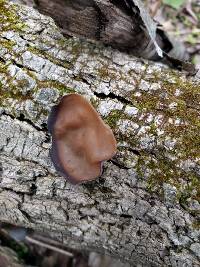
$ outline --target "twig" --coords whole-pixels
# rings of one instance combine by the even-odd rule
[[[74,256],[73,254],[62,249],[60,249],[58,248],[44,243],[30,237],[31,236],[26,236],[25,239],[26,241],[39,246],[44,247],[48,249],[52,250],[65,255],[69,257],[73,257]]]

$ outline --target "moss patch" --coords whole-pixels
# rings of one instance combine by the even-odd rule
[[[132,101],[139,111],[137,116],[130,116],[126,115],[121,111],[114,111],[105,119],[114,131],[119,133],[117,123],[121,119],[128,119],[134,123],[138,124],[140,128],[144,128],[143,132],[135,134],[128,131],[124,134],[120,135],[120,141],[125,141],[130,147],[139,151],[140,155],[135,169],[141,178],[148,176],[148,188],[156,192],[161,192],[163,181],[175,185],[178,190],[180,200],[191,197],[196,200],[200,201],[200,179],[198,171],[194,165],[200,166],[200,84],[179,78],[178,73],[172,71],[169,76],[169,70],[167,70],[168,79],[160,77],[165,77],[163,72],[160,76],[157,72],[148,82],[153,83],[157,82],[161,83],[160,89],[145,91],[138,90],[139,96],[135,96],[135,90],[132,96]],[[152,143],[145,148],[142,143],[142,140]],[[182,189],[182,179],[186,185]],[[153,119],[148,121],[149,116]]]
[[[20,20],[18,15],[16,14],[15,10],[15,6],[13,5],[8,5],[8,3],[4,0],[0,0],[0,22],[1,28],[0,28],[2,32],[5,31],[11,30],[15,30],[19,31],[23,29],[24,27],[24,23]]]

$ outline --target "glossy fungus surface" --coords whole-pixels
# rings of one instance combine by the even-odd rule
[[[63,97],[58,105],[53,107],[48,120],[48,129],[52,136],[51,158],[57,171],[68,180],[72,183],[75,184],[95,179],[102,174],[102,162],[113,157],[116,152],[116,141],[112,132],[108,125],[106,125],[99,115],[89,102],[82,96],[76,94],[72,94]]]

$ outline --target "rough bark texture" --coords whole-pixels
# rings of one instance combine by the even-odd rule
[[[58,240],[72,247],[105,252],[129,262],[134,266],[195,266],[200,266],[199,196],[200,192],[199,185],[200,170],[199,163],[199,135],[200,131],[199,114],[200,83],[198,77],[188,78],[184,75],[157,64],[152,64],[101,46],[77,39],[64,39],[52,20],[27,7],[7,5],[0,0],[0,80],[0,220],[46,232]],[[51,108],[61,96],[72,92],[82,94],[90,100],[113,130],[118,141],[118,154],[115,159],[106,163],[103,175],[96,181],[81,186],[72,186],[64,178],[57,176],[49,157],[50,139],[46,127],[47,117]]]
[[[32,1],[32,5],[36,7],[41,12],[52,17],[60,28],[64,35],[71,36],[82,37],[100,41],[115,48],[117,48],[123,51],[129,52],[134,55],[142,55],[143,58],[159,58],[154,43],[156,38],[161,48],[168,52],[172,49],[172,45],[163,32],[162,38],[158,32],[156,37],[156,25],[145,12],[143,5],[140,1],[136,1],[143,10],[144,15],[148,22],[149,31],[154,40],[152,41],[140,15],[139,9],[132,0],[131,1],[93,0],[86,0],[82,1],[78,0],[71,1],[59,0],[55,1],[39,0],[37,1]],[[30,1],[24,1],[28,4],[31,5]],[[16,0],[21,2],[24,0]],[[162,39],[166,39],[164,43]],[[129,7],[128,2],[131,3]],[[163,54],[160,50],[159,53]]]
[[[37,9],[42,13],[53,18],[59,27],[64,36],[71,36],[87,38],[93,40],[99,41],[105,44],[124,52],[127,52],[138,57],[149,59],[165,61],[168,64],[175,67],[180,70],[184,69],[191,72],[195,71],[193,65],[182,61],[188,60],[188,55],[183,44],[168,36],[155,21],[151,18],[142,1],[138,0],[86,0],[82,1],[78,0],[69,1],[61,0],[10,0],[10,1],[35,7]]]

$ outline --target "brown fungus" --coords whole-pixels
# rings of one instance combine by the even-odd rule
[[[63,97],[58,105],[53,107],[48,120],[48,129],[52,136],[51,158],[57,171],[68,180],[72,183],[75,184],[95,179],[102,174],[102,162],[113,157],[116,152],[116,141],[111,129],[104,122],[89,102],[82,96],[75,94],[71,94]]]

